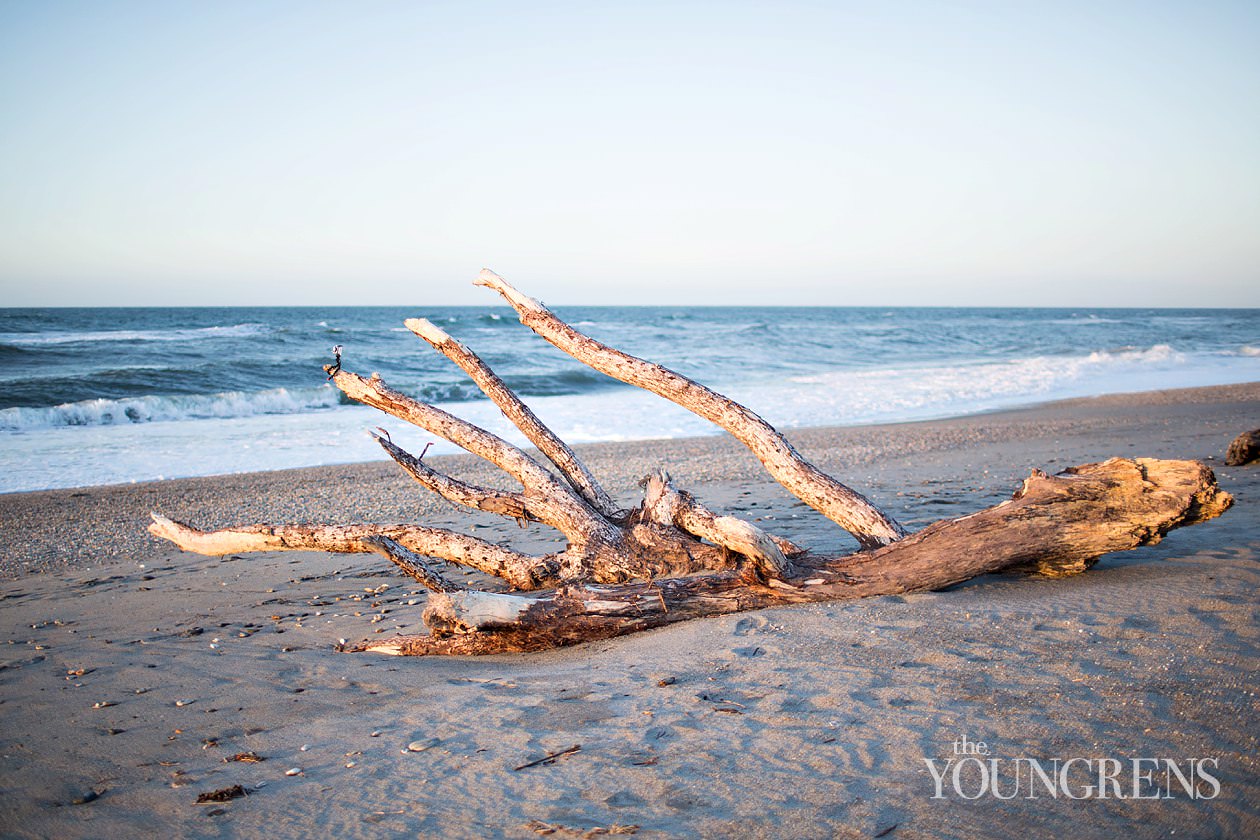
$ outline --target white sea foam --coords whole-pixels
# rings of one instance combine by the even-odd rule
[[[39,346],[86,342],[179,341],[192,341],[217,338],[226,338],[259,335],[271,329],[264,324],[244,323],[235,325],[198,328],[180,328],[168,330],[121,330],[18,332],[0,333],[0,343],[12,346]]]
[[[1185,356],[1175,351],[1169,344],[1159,344],[1144,350],[1138,348],[1128,347],[1112,351],[1095,351],[1088,356],[1087,362],[1091,364],[1165,362],[1170,362],[1180,363],[1185,361]]]
[[[70,426],[91,426],[142,423],[296,413],[336,406],[339,401],[338,392],[330,386],[297,391],[281,388],[249,393],[243,392],[225,392],[211,395],[151,396],[116,399],[97,399],[40,408],[17,407],[0,410],[0,430],[25,431]]]
[[[217,474],[384,459],[383,453],[364,430],[384,425],[399,444],[418,452],[433,436],[365,407],[338,405],[336,390],[327,387],[296,393],[279,390],[252,395],[217,395],[201,406],[135,401],[148,422],[131,422],[127,416],[108,424],[92,416],[89,402],[38,411],[84,412],[85,425],[27,423],[20,431],[0,431],[0,491],[125,482],[168,477]],[[970,364],[888,366],[880,369],[836,370],[802,376],[709,383],[782,428],[912,420],[965,414],[1067,397],[1260,380],[1260,355],[1184,354],[1165,344],[1146,347]],[[714,425],[638,389],[616,388],[589,394],[530,397],[525,400],[560,437],[574,443],[696,436],[718,433]],[[522,445],[525,441],[488,400],[442,404],[447,410]],[[433,454],[457,451],[452,445],[439,441]],[[116,412],[125,401],[112,401],[107,411]]]
[[[1048,400],[1101,394],[1248,381],[1260,378],[1260,365],[1239,361],[1235,364],[1205,355],[1191,358],[1162,343],[1145,349],[1129,348],[1077,356],[1044,356],[978,364],[902,367],[861,371],[839,371],[791,378],[792,385],[813,387],[768,386],[792,406],[779,421],[791,425],[847,424],[907,420],[971,413]]]
[[[1074,315],[1070,317],[1052,320],[1048,322],[1052,324],[1076,326],[1090,324],[1109,324],[1124,323],[1124,319],[1110,318],[1093,314],[1085,315]]]

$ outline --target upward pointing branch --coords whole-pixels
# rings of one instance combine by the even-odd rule
[[[525,486],[533,484],[558,483],[546,470],[518,448],[499,437],[441,409],[410,397],[391,388],[375,374],[370,379],[351,372],[342,370],[333,373],[333,383],[350,398],[378,409],[432,433],[497,466]],[[562,495],[569,493],[566,487],[559,490]]]
[[[563,474],[570,485],[599,512],[610,519],[620,519],[621,512],[593,475],[572,450],[545,425],[506,385],[481,358],[463,344],[426,319],[414,318],[403,322],[411,331],[457,364],[521,431]]]
[[[522,484],[527,502],[526,510],[540,520],[562,531],[570,541],[570,550],[565,552],[566,574],[579,576],[589,571],[588,565],[602,552],[615,552],[622,541],[622,532],[616,525],[596,511],[564,482],[517,447],[493,434],[438,408],[391,389],[377,375],[367,379],[343,370],[335,373],[333,383],[350,398],[376,408],[442,437],[497,466]],[[455,485],[446,484],[446,490],[461,491]]]
[[[667,368],[630,355],[598,342],[573,328],[533,298],[522,294],[491,270],[485,268],[474,283],[498,291],[517,312],[521,322],[550,343],[590,367],[622,381],[655,393],[718,425],[743,443],[783,487],[852,534],[865,549],[886,545],[906,535],[902,527],[859,494],[807,462],[778,431],[751,410]]]

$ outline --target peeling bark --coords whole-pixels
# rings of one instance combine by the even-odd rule
[[[429,605],[445,632],[363,642],[356,650],[409,655],[453,654],[476,655],[536,650],[616,636],[700,617],[796,603],[835,601],[939,589],[988,573],[1019,567],[1059,577],[1085,570],[1103,554],[1158,543],[1170,529],[1217,517],[1233,503],[1230,496],[1217,488],[1211,471],[1195,461],[1115,460],[1073,468],[1052,477],[1035,471],[1010,501],[968,516],[940,522],[889,546],[838,557],[806,556],[795,560],[796,571],[783,582],[754,583],[736,571],[615,586],[571,585],[531,599],[511,596],[510,619],[471,622],[462,615],[463,601],[449,600]],[[484,614],[485,601],[476,606]]]
[[[347,649],[397,654],[483,654],[538,650],[634,632],[692,618],[785,604],[848,599],[940,588],[993,571],[1018,569],[1056,578],[1084,572],[1103,554],[1158,542],[1169,529],[1216,517],[1233,503],[1198,462],[1117,459],[1070,469],[1052,477],[1035,470],[1011,500],[978,513],[934,524],[911,536],[866,499],[803,459],[779,433],[748,409],[672,371],[608,347],[580,333],[491,272],[484,270],[477,283],[497,290],[537,334],[592,368],[663,396],[721,426],[746,445],[782,485],[855,536],[863,550],[847,555],[816,554],[738,518],[715,513],[672,484],[665,469],[644,478],[644,499],[634,510],[622,510],[579,459],[472,351],[424,319],[407,320],[407,328],[461,367],[536,447],[550,468],[521,449],[473,424],[392,389],[381,380],[341,370],[339,362],[324,369],[345,394],[435,434],[490,462],[521,485],[520,491],[481,487],[444,474],[379,434],[377,443],[424,488],[462,506],[553,527],[567,539],[564,551],[536,557],[450,530],[414,525],[249,525],[207,533],[154,513],[150,532],[189,551],[207,554],[284,550],[377,553],[431,590],[422,616],[430,635],[370,641]],[[481,570],[530,595],[475,591],[447,579],[432,558]]]
[[[905,536],[904,528],[858,493],[820,470],[799,455],[791,444],[773,427],[749,409],[676,372],[604,345],[563,322],[536,300],[517,291],[495,273],[485,268],[474,283],[496,290],[516,310],[522,323],[553,345],[597,371],[663,397],[721,427],[745,445],[779,483],[803,501],[848,531],[865,547],[883,545]]]
[[[556,585],[559,581],[559,564],[554,555],[532,557],[459,532],[416,525],[251,525],[209,532],[202,531],[154,513],[148,530],[155,536],[170,541],[185,551],[212,556],[251,552],[297,550],[336,553],[366,553],[373,550],[364,538],[385,537],[418,553],[466,566],[503,579],[515,588],[530,590]]]
[[[729,516],[719,516],[698,503],[689,493],[675,490],[670,484],[669,474],[662,470],[646,479],[644,512],[656,522],[665,526],[675,526],[694,536],[748,557],[765,576],[782,579],[790,569],[786,554],[800,554],[804,551],[786,539],[774,537],[748,522]]]
[[[408,319],[404,323],[411,331],[456,363],[544,455],[554,463],[572,487],[593,507],[604,516],[615,519],[624,515],[590,471],[570,448],[537,418],[534,414],[477,355],[426,319]]]

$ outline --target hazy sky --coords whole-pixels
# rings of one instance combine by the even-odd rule
[[[468,283],[484,264],[552,303],[669,303],[1260,306],[1260,3],[1252,2],[538,2],[74,2],[0,1],[0,305],[385,304],[497,302]]]

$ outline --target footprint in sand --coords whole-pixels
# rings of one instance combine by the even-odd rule
[[[739,636],[744,636],[756,633],[766,632],[770,622],[764,617],[757,615],[752,616],[747,616],[738,620],[735,626],[734,635]]]

